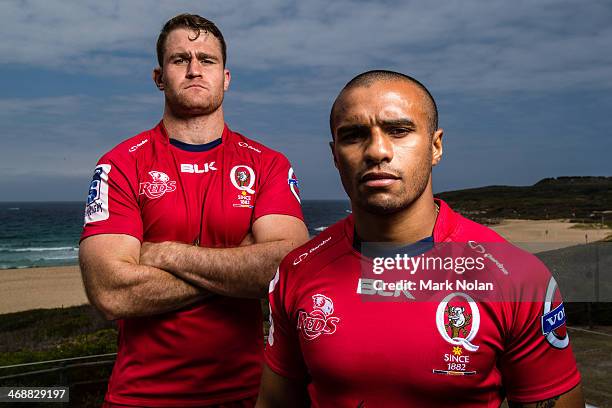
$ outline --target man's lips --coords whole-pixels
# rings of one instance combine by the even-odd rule
[[[401,178],[396,175],[391,173],[385,172],[369,172],[361,177],[360,182],[364,184],[369,187],[385,187],[390,185],[394,183]]]
[[[186,89],[195,88],[206,89],[205,86],[198,84],[191,84],[193,85],[188,85],[188,86],[184,88]]]

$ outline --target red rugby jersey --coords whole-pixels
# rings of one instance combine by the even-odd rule
[[[287,255],[270,285],[271,328],[265,353],[266,362],[273,371],[284,377],[309,381],[308,389],[314,406],[355,407],[448,407],[499,407],[504,397],[519,402],[542,400],[567,392],[578,384],[580,380],[566,330],[563,308],[556,284],[546,268],[536,257],[508,244],[496,233],[455,213],[443,201],[438,201],[440,208],[433,235],[436,243],[460,242],[441,250],[456,256],[481,256],[485,268],[477,278],[495,284],[495,292],[460,290],[456,287],[415,290],[376,290],[364,277],[372,268],[372,261],[353,248],[354,223],[351,216],[330,227],[311,241]],[[426,280],[434,273],[418,270],[412,275],[403,275],[414,281]]]
[[[85,213],[85,224],[81,239],[98,234],[128,234],[147,242],[176,241],[187,243],[197,242],[204,247],[234,247],[239,245],[257,218],[269,214],[284,214],[302,219],[297,180],[287,159],[281,154],[224,127],[221,143],[206,151],[186,151],[171,144],[161,121],[157,126],[123,142],[102,157],[98,162],[90,188]],[[236,400],[257,394],[260,379],[263,345],[262,318],[259,300],[213,296],[197,304],[181,310],[148,317],[119,320],[118,356],[109,383],[106,399],[112,403],[151,406],[196,406]]]

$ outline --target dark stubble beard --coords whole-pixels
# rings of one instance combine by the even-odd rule
[[[397,194],[387,198],[376,198],[375,195],[369,195],[357,193],[354,202],[358,207],[371,214],[380,216],[391,215],[409,208],[423,193],[427,187],[431,172],[432,165],[431,154],[428,154],[428,159],[422,162],[415,172],[407,177],[403,172],[399,174],[403,183],[400,190]]]

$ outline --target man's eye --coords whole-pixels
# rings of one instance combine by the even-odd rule
[[[393,128],[389,130],[389,134],[394,135],[402,135],[410,132],[410,129],[409,129],[401,127],[397,128]]]
[[[356,132],[349,132],[351,133],[346,133],[342,134],[339,138],[342,143],[354,143],[358,141],[361,137],[360,133]]]
[[[183,58],[178,58],[174,60],[174,64],[183,64],[187,62],[187,60]]]
[[[206,58],[205,59],[201,59],[200,62],[204,64],[213,64],[214,62],[214,60]]]

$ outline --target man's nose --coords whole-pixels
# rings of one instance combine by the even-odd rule
[[[202,65],[198,59],[194,58],[189,62],[187,73],[187,77],[191,78],[196,77],[201,77],[202,75]]]
[[[389,162],[393,159],[393,145],[388,135],[386,135],[380,128],[373,128],[370,135],[364,154],[364,160],[376,163]]]

